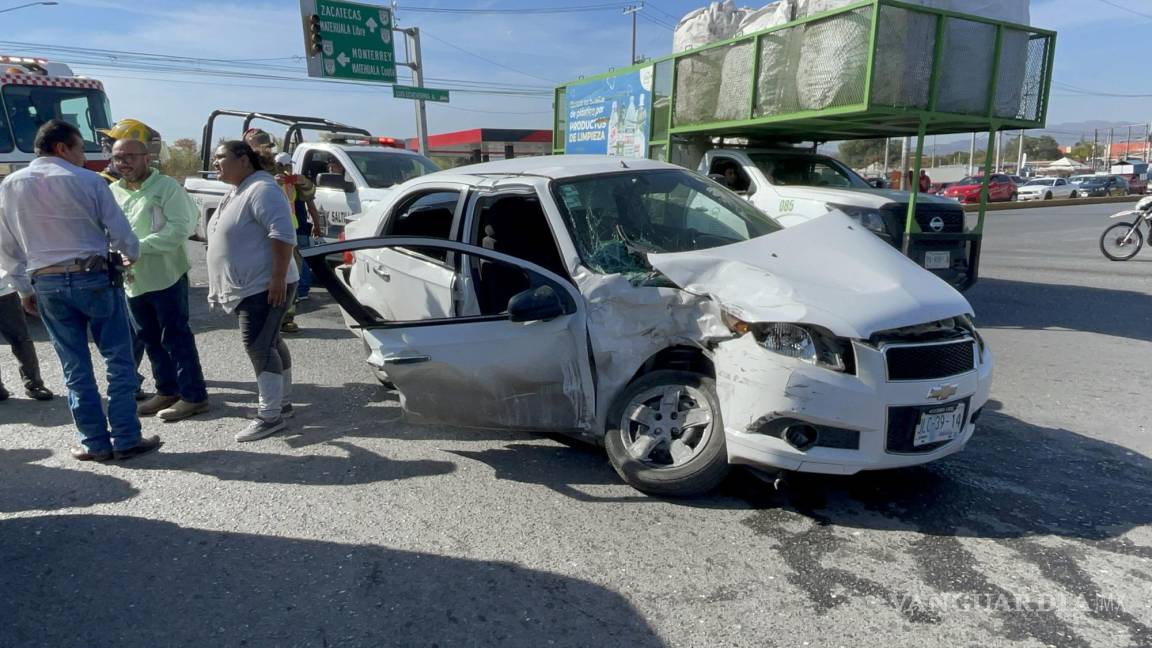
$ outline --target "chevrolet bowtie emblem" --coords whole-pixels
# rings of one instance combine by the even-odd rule
[[[957,393],[959,385],[953,384],[943,385],[932,388],[927,394],[927,398],[942,401],[949,399]]]

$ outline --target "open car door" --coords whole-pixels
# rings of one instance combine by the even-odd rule
[[[595,394],[588,349],[585,306],[581,295],[569,282],[540,266],[488,249],[435,238],[411,237],[380,237],[319,246],[301,251],[316,277],[362,331],[369,350],[368,363],[385,373],[401,394],[403,408],[414,422],[541,431],[579,431],[591,428],[595,415]],[[464,269],[484,263],[502,266],[503,273],[489,273],[490,281],[508,281],[514,274],[517,290],[501,313],[427,318],[416,321],[386,321],[378,312],[359,303],[325,260],[326,256],[352,251],[399,248],[446,252],[457,273],[459,290],[481,290],[484,277],[466,281]],[[423,300],[427,296],[418,290],[403,299]],[[475,302],[475,296],[459,294],[457,300]]]

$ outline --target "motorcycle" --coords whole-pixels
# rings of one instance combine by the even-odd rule
[[[1104,256],[1114,261],[1125,261],[1134,257],[1140,250],[1144,243],[1144,236],[1141,231],[1141,224],[1147,229],[1152,239],[1152,195],[1140,199],[1133,210],[1125,210],[1112,215],[1111,219],[1133,217],[1132,222],[1119,222],[1107,228],[1102,235],[1100,241],[1100,248]]]

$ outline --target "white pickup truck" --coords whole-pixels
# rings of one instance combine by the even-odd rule
[[[787,227],[802,223],[833,210],[841,211],[898,249],[903,246],[909,192],[874,188],[844,164],[833,158],[800,148],[716,148],[705,152],[697,170],[717,180]],[[920,231],[938,234],[956,234],[958,238],[940,237],[925,248],[914,252],[913,260],[954,286],[963,287],[971,274],[969,244],[962,236],[965,231],[965,217],[962,207],[954,200],[926,194],[917,194],[915,219]]]
[[[317,118],[261,113],[243,113],[235,111],[215,111],[205,128],[205,142],[212,142],[213,121],[219,115],[245,116],[243,133],[255,119],[287,125],[283,148],[293,155],[293,173],[303,175],[317,184],[316,203],[326,225],[324,237],[337,240],[348,220],[380,200],[390,192],[392,187],[412,178],[440,170],[433,162],[418,153],[406,150],[391,138],[373,138],[367,131]],[[219,180],[208,163],[211,151],[206,149],[203,156],[205,169],[200,176],[187,178],[184,186],[199,208],[200,218],[197,234],[206,239],[206,225],[231,187]],[[316,130],[334,134],[327,141],[305,142],[302,138],[302,130]]]

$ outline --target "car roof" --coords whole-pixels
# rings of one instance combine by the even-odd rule
[[[471,178],[472,183],[493,176],[506,177],[527,175],[555,179],[567,178],[631,170],[685,170],[681,167],[663,162],[644,159],[615,157],[603,155],[552,155],[548,156],[524,157],[457,167],[449,170],[421,176],[421,179],[447,179],[447,175],[459,178]]]
[[[418,152],[406,149],[384,146],[358,145],[353,145],[331,142],[306,142],[305,144],[314,148],[321,148],[338,149],[346,151],[380,153],[394,155],[420,156]]]

